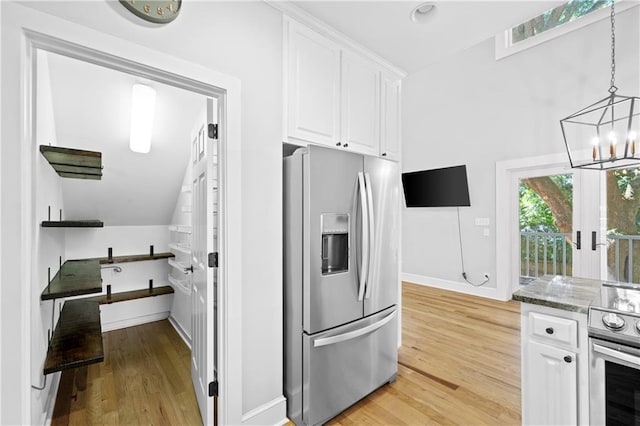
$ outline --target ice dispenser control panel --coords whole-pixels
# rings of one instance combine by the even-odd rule
[[[321,249],[322,263],[322,275],[333,274],[348,271],[349,259],[349,214],[343,214],[327,213],[321,215],[322,251]]]

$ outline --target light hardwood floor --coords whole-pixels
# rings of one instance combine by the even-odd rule
[[[330,425],[422,425],[426,424],[493,425],[520,425],[520,355],[519,318],[520,306],[518,302],[500,302],[407,283],[403,283],[403,345],[399,353],[398,377],[395,382],[378,390],[330,421]],[[70,393],[72,397],[62,398],[59,392],[53,425],[80,424],[151,424],[196,425],[201,422],[190,380],[190,351],[166,320],[140,326],[104,333],[105,362],[76,370]]]
[[[190,377],[190,351],[168,321],[165,320],[103,333],[103,341],[105,356],[104,362],[63,372],[53,417],[52,425],[97,425],[101,424],[118,425],[148,424],[161,425],[201,425],[202,423]]]
[[[330,421],[329,425],[352,425],[356,424],[393,425],[455,424],[464,425],[517,425],[521,424],[520,407],[520,306],[518,302],[500,302],[407,283],[403,283],[402,317],[403,325],[402,346],[399,352],[398,378],[395,382],[378,390]]]

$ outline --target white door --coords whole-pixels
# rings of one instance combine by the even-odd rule
[[[209,137],[208,123],[217,123],[217,106],[212,98],[206,101],[206,118],[192,144],[193,180],[192,239],[192,252],[191,265],[193,269],[193,286],[191,298],[192,308],[192,339],[191,376],[204,425],[214,423],[214,401],[209,395],[209,384],[215,380],[214,362],[215,350],[215,314],[214,310],[216,275],[216,269],[209,266],[208,255],[217,251],[217,140]]]
[[[342,51],[342,102],[341,141],[343,147],[360,153],[377,156],[379,152],[380,142],[380,71],[374,64],[356,55]]]

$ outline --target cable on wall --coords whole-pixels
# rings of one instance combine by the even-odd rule
[[[464,259],[463,250],[463,243],[461,230],[460,211],[459,207],[457,207],[457,212],[458,226],[460,253],[461,257],[462,275],[463,279],[469,284],[475,287],[479,287],[485,285],[489,281],[489,277],[485,273],[485,279],[480,284],[476,284],[469,280],[465,271]]]

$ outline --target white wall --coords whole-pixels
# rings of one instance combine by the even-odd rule
[[[238,78],[242,86],[242,141],[240,149],[242,206],[241,235],[231,235],[241,240],[242,281],[229,283],[242,294],[242,311],[229,314],[241,316],[234,324],[241,324],[242,340],[241,371],[229,380],[242,381],[241,413],[229,413],[239,423],[275,422],[284,419],[282,392],[282,321],[281,222],[282,24],[281,14],[262,2],[184,2],[180,18],[161,28],[143,25],[125,13],[118,2],[25,2],[26,7],[40,10],[119,38],[118,46],[134,43]],[[16,119],[21,111],[19,51],[21,22],[31,19],[37,12],[19,8],[8,2],[2,2],[2,95],[2,144],[0,148],[2,193],[2,266],[11,265],[11,269],[2,267],[2,305],[0,309],[2,333],[2,423],[29,423],[29,404],[23,394],[25,371],[24,350],[29,344],[24,342],[22,325],[28,322],[29,309],[21,305],[24,289],[19,284],[22,270],[28,269],[32,258],[22,249],[30,244],[21,234],[23,214],[29,203],[22,200],[22,194],[29,194],[32,188],[22,188],[21,173],[25,165],[21,163],[20,127]],[[83,39],[72,40],[82,45]],[[265,420],[265,412],[273,416]]]
[[[466,271],[473,283],[482,281],[482,274],[488,272],[492,278],[485,288],[476,289],[465,283],[461,276],[460,252],[455,208],[403,209],[402,229],[403,279],[491,297],[499,296],[495,288],[496,267],[495,224],[495,163],[502,160],[564,152],[564,144],[559,124],[560,119],[606,96],[610,80],[610,23],[606,19],[499,61],[494,60],[494,40],[490,39],[443,62],[408,76],[403,82],[403,172],[462,164],[467,164],[471,205],[460,209]],[[616,84],[623,95],[638,95],[640,66],[639,7],[617,14],[616,23]],[[476,217],[490,218],[489,237],[483,236],[482,228],[474,225]]]

